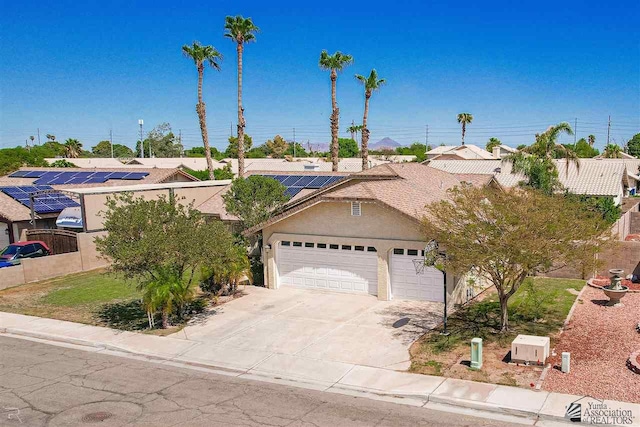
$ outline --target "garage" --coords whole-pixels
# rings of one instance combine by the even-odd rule
[[[0,223],[0,250],[1,250],[10,244],[9,232],[9,228],[8,224],[1,222]]]
[[[280,285],[302,288],[323,289],[346,292],[377,295],[377,253],[374,247],[352,244],[320,243],[308,241],[281,241],[276,252],[276,262]]]
[[[433,267],[426,267],[422,273],[417,273],[413,261],[422,257],[421,251],[408,249],[396,248],[392,251],[390,263],[390,278],[392,295],[394,299],[412,300],[444,302],[444,277],[441,271]]]

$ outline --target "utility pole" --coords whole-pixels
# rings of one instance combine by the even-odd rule
[[[607,145],[611,144],[610,143],[610,135],[611,121],[611,117],[609,114],[608,119],[607,137]]]
[[[233,123],[231,120],[230,125],[230,137],[233,137]]]
[[[140,148],[141,158],[144,158],[143,136],[143,124],[145,122],[141,119],[139,119],[138,122],[140,129]]]
[[[40,138],[40,132],[38,127],[37,129],[37,133],[38,145],[42,144],[41,143]]]
[[[425,131],[425,150],[428,151],[428,143],[429,127],[427,123]]]
[[[576,142],[577,136],[577,132],[578,120],[579,119],[575,118],[574,125],[574,148],[575,148],[577,141]]]
[[[114,158],[114,149],[112,135],[112,131],[110,128],[110,135],[109,137],[111,149],[111,158]]]
[[[297,157],[296,156],[296,135],[295,126],[293,129],[293,158]]]
[[[179,138],[179,144],[181,148],[180,153],[182,158],[184,154],[184,146],[182,144],[182,140],[181,129],[179,129],[179,135],[178,140]]]

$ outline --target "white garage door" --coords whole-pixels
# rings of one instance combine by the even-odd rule
[[[9,235],[9,229],[7,224],[5,223],[0,222],[0,250],[4,249],[4,248],[10,244]]]
[[[327,244],[311,242],[287,241],[281,241],[276,256],[280,284],[286,286],[293,286],[303,288],[325,289],[348,292],[366,293],[377,295],[377,254],[375,248],[357,245]]]
[[[390,270],[392,294],[394,299],[416,300],[444,302],[444,277],[442,272],[435,268],[431,267],[426,267],[422,273],[417,273],[413,261],[422,257],[421,251],[411,250],[407,250],[398,248],[393,250],[391,257]]]

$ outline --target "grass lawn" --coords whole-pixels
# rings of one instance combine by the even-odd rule
[[[140,303],[140,293],[136,290],[135,285],[102,270],[97,270],[14,287],[0,291],[0,311],[16,313],[110,327],[125,330],[135,330],[164,335],[175,332],[183,326],[178,326],[167,329],[148,330],[147,316]]]
[[[553,348],[555,340],[578,293],[586,283],[582,280],[539,278],[528,279],[509,301],[510,332],[500,335],[500,317],[499,305],[495,291],[486,291],[481,300],[475,301],[460,309],[449,317],[449,336],[440,335],[439,330],[428,333],[411,346],[412,364],[410,370],[413,372],[516,386],[529,387],[537,382],[543,368],[518,366],[507,363],[512,340],[519,334],[550,336],[552,340],[551,347]],[[478,371],[469,369],[470,349],[470,340],[475,337],[483,337],[483,368]]]

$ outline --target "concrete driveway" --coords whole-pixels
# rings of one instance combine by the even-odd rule
[[[400,370],[406,370],[410,364],[408,348],[421,335],[441,322],[443,305],[439,303],[406,301],[378,301],[375,296],[346,294],[312,290],[304,290],[284,287],[276,290],[248,286],[244,289],[245,295],[203,315],[181,331],[170,336],[202,343],[183,355],[184,360],[216,362],[221,366],[246,369],[270,363],[285,364],[290,371],[295,364],[305,365],[311,359],[329,369],[341,369],[340,364],[360,365]],[[394,329],[393,324],[402,318],[408,318],[408,323]]]

